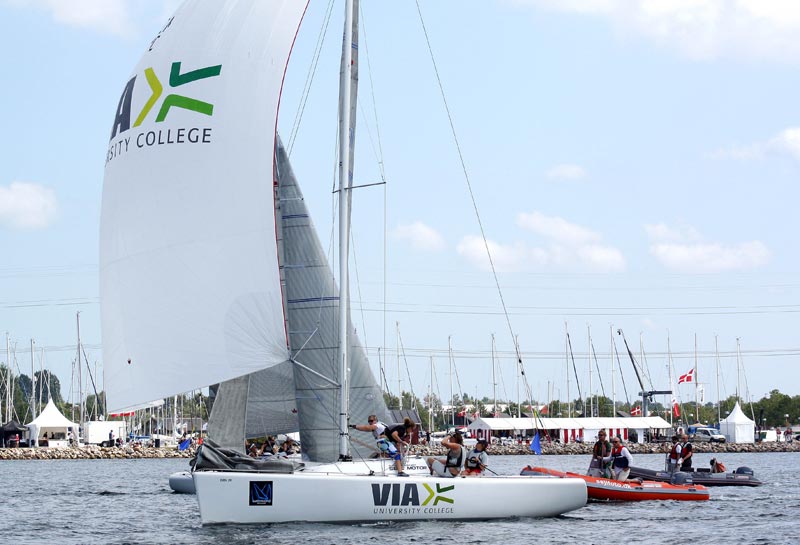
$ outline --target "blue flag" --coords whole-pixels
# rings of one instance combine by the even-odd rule
[[[179,451],[182,451],[188,448],[191,444],[191,439],[187,438],[179,444]]]
[[[540,455],[541,455],[541,445],[539,436],[538,431],[535,434],[533,439],[530,444],[530,450],[534,452],[535,454]]]

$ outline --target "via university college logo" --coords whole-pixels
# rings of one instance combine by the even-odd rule
[[[249,486],[249,506],[271,506],[273,502],[273,481],[250,481]]]
[[[154,118],[156,127],[167,119],[170,113],[176,109],[187,110],[204,116],[211,117],[215,108],[212,103],[196,98],[195,92],[202,93],[203,89],[199,82],[220,76],[223,65],[215,65],[186,70],[180,61],[171,63],[166,92],[164,84],[152,67],[144,69],[144,79],[149,87],[150,95],[140,110],[134,110],[132,102],[135,87],[139,79],[138,75],[129,80],[120,98],[112,128],[106,163],[124,154],[140,149],[173,144],[211,144],[212,128],[196,125],[165,129],[158,128],[130,133],[131,129],[139,128],[146,120]],[[131,127],[131,120],[134,112],[136,116]]]

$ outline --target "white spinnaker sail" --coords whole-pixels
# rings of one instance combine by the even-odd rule
[[[295,35],[307,5],[307,0],[190,0],[184,3],[146,51],[124,89],[115,118],[106,160],[100,234],[100,283],[105,387],[110,410],[116,410],[212,384],[284,362],[288,356],[276,242],[273,187],[276,120],[282,80]]]

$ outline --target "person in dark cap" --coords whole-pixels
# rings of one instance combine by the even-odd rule
[[[485,452],[488,447],[488,441],[484,439],[480,439],[472,450],[468,454],[464,463],[464,469],[462,473],[463,476],[482,476],[488,464],[488,454]]]

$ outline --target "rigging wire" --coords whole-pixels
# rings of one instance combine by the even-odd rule
[[[567,341],[569,353],[572,361],[573,370],[575,375],[577,390],[578,388],[578,398],[580,406],[582,412],[584,404],[583,399],[581,388],[574,356],[571,343],[571,339],[569,334],[567,331]],[[568,402],[571,400],[567,400]]]
[[[592,342],[590,345],[590,349],[594,360],[597,371],[603,397],[606,397],[602,377],[596,352]]]
[[[289,144],[287,150],[287,154],[290,158],[291,155],[308,99],[313,81],[321,55],[322,48],[334,6],[334,0],[330,0],[327,9],[323,24],[318,35],[317,43],[312,58],[301,95],[301,100],[295,115],[289,139]]]
[[[650,390],[654,390],[653,382],[651,377],[649,368],[646,357],[646,353],[644,349],[642,337],[640,333],[640,342],[641,360],[640,369],[641,367],[643,377],[647,380]]]
[[[419,0],[415,0],[417,10],[433,68],[446,113],[453,138],[466,183],[488,259],[507,325],[512,341],[516,338],[500,284],[497,272],[474,193],[452,116],[433,52],[429,36],[422,13]],[[521,355],[517,343],[514,342],[519,374],[522,378],[529,398],[532,398],[531,388],[527,380]]]
[[[397,335],[399,346],[400,353],[402,354],[408,378],[410,391],[413,404],[414,404],[414,410],[418,412],[418,402],[416,394],[414,392],[410,369],[406,358],[401,335],[398,326]],[[398,393],[402,398],[402,391]]]
[[[351,253],[353,258],[356,280],[356,287],[360,301],[361,299],[362,301],[360,278],[357,259],[356,256],[355,239],[352,228],[350,231],[351,245]],[[367,339],[366,319],[363,305],[358,304],[361,316],[364,339],[364,345],[368,344]]]
[[[616,358],[617,364],[618,362],[619,371],[625,394],[626,402],[630,407],[630,402],[625,381],[621,363],[615,340],[614,339],[613,346],[613,351]]]

